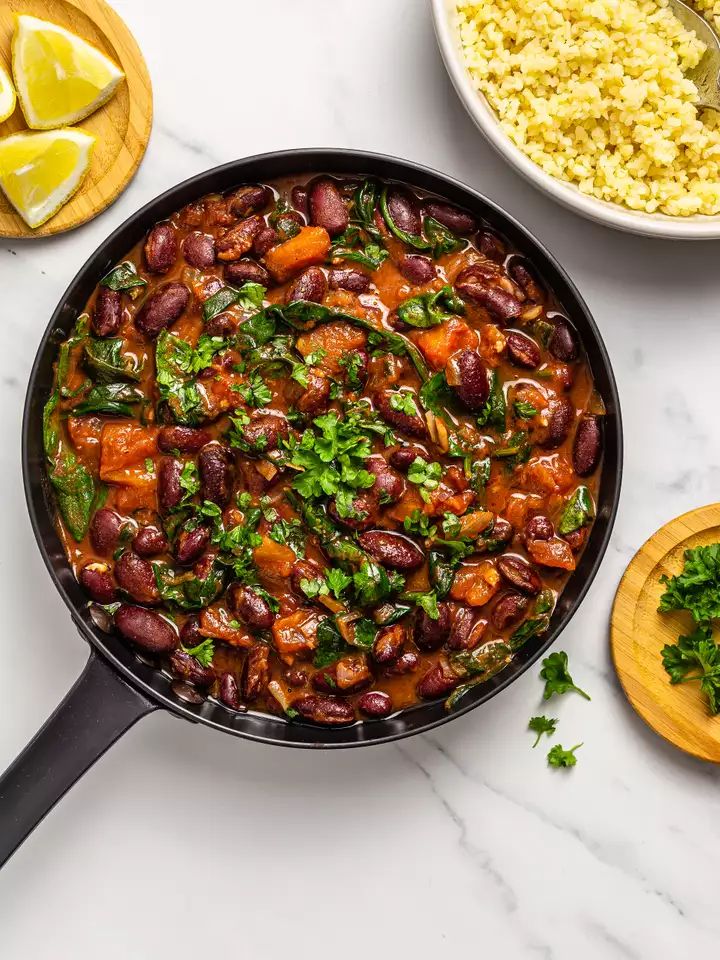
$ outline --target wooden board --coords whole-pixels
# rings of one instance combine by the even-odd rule
[[[624,691],[633,707],[652,729],[677,747],[701,759],[720,763],[720,718],[708,715],[705,698],[701,695],[697,682],[672,686],[662,664],[660,651],[664,645],[676,643],[679,634],[688,634],[695,627],[689,612],[657,613],[659,599],[665,588],[658,582],[663,574],[675,575],[682,571],[684,550],[720,541],[720,502],[691,511],[673,520],[659,530],[642,546],[629,565],[621,581],[616,595],[611,618],[611,649],[616,670]]]
[[[28,14],[59,24],[93,44],[117,63],[127,76],[109,102],[77,125],[97,137],[90,169],[80,189],[56,215],[35,230],[28,227],[0,191],[0,236],[13,238],[47,236],[69,230],[91,219],[112,203],[125,188],[136,171],[146,149],[152,123],[152,92],[150,78],[144,60],[135,40],[119,16],[102,0],[0,0],[0,60],[10,73],[11,61],[11,43],[17,14]],[[0,137],[27,129],[19,103],[14,113],[0,125]]]

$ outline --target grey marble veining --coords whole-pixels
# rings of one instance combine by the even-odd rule
[[[484,707],[436,732],[395,745],[334,754],[286,751],[238,742],[158,713],[139,724],[78,784],[0,874],[0,955],[5,960],[140,960],[238,955],[277,960],[293,957],[486,956],[508,960],[665,960],[716,953],[720,930],[716,888],[720,865],[719,771],[677,753],[650,732],[629,709],[614,677],[608,650],[608,616],[617,581],[636,548],[666,519],[718,497],[720,466],[715,360],[720,354],[718,243],[683,244],[624,236],[574,217],[518,179],[485,144],[454,96],[436,51],[427,5],[419,0],[266,0],[262,3],[204,0],[201,17],[167,1],[116,0],[115,6],[137,35],[154,80],[155,124],[145,163],[124,195],[98,219],[69,235],[47,240],[0,243],[1,337],[0,366],[2,543],[0,577],[3,605],[0,767],[11,760],[55,706],[81,669],[86,653],[41,564],[25,512],[19,465],[20,421],[25,385],[39,337],[66,285],[98,243],[131,212],[169,186],[214,164],[260,151],[298,146],[359,147],[416,159],[480,188],[533,230],[563,262],[597,317],[618,377],[625,423],[626,455],[623,495],[614,535],[600,574],[557,647],[569,650],[573,672],[593,702],[570,696],[543,705],[536,667]],[[559,718],[558,736],[565,747],[583,741],[574,771],[547,770],[544,744],[532,751],[527,719],[544,710]]]

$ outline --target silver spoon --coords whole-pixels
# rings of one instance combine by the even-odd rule
[[[698,103],[699,108],[708,108],[720,111],[720,39],[715,31],[703,17],[681,0],[668,0],[669,7],[685,28],[694,32],[707,48],[698,65],[685,75],[690,80],[697,86],[699,96]]]

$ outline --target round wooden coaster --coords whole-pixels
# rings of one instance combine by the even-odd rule
[[[28,227],[0,191],[0,237],[41,237],[67,231],[93,218],[113,202],[127,185],[137,169],[147,146],[152,122],[152,92],[149,74],[138,45],[120,17],[102,0],[3,0],[0,4],[0,60],[10,72],[11,64],[11,40],[14,32],[16,14],[28,14],[59,24],[91,43],[119,64],[126,77],[108,103],[77,125],[97,137],[89,172],[79,190],[61,210],[46,223],[34,230]],[[0,137],[27,129],[19,103],[14,113],[0,125]]]
[[[720,718],[708,715],[706,702],[697,683],[671,685],[662,664],[661,651],[664,645],[676,643],[679,635],[690,633],[694,628],[692,617],[686,612],[658,613],[659,600],[665,588],[659,581],[663,574],[670,576],[680,573],[683,567],[683,554],[686,549],[720,542],[720,502],[696,509],[677,518],[661,528],[642,546],[629,565],[620,583],[614,602],[611,621],[611,648],[617,674],[631,705],[653,730],[679,748],[701,759],[720,763]]]

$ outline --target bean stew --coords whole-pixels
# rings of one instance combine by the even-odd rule
[[[318,175],[243,186],[227,194],[202,197],[155,226],[124,260],[102,277],[56,360],[54,387],[44,409],[44,445],[60,534],[78,582],[130,647],[178,680],[186,699],[216,698],[231,710],[256,710],[329,726],[383,717],[423,700],[445,699],[449,709],[470,689],[503,669],[525,642],[547,630],[554,606],[582,551],[594,517],[601,462],[603,407],[576,331],[534,265],[470,213],[398,183]]]

